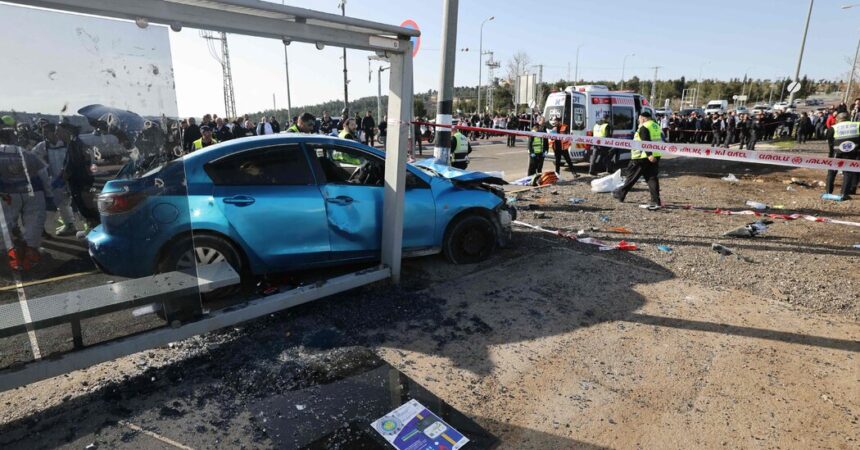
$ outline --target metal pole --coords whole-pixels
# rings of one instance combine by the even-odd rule
[[[345,46],[343,49],[343,63],[344,85],[344,109],[348,111],[348,82],[347,59],[347,51]],[[342,11],[342,16],[346,17],[345,16],[345,10],[346,0],[341,0],[339,5]]]
[[[783,81],[782,86],[780,90],[780,102],[782,102],[784,98],[785,86],[786,83],[788,79],[786,76]]]
[[[656,107],[655,103],[656,87],[658,73],[658,69],[662,67],[660,66],[655,66],[654,69],[654,77],[653,79],[649,101],[652,107]]]
[[[479,74],[478,78],[477,99],[477,113],[481,115],[481,98],[482,76],[482,64],[483,52],[482,47],[483,37],[482,39],[483,27],[487,21],[491,21],[495,18],[492,16],[483,21],[480,27],[479,38]]]
[[[454,72],[456,55],[456,43],[459,0],[444,0],[443,7],[442,57],[440,71],[440,82],[438,90],[436,124],[441,125],[452,125]],[[449,165],[451,132],[449,128],[439,127],[436,131],[434,158],[438,164]]]
[[[576,60],[574,78],[574,85],[578,82],[579,78],[579,56],[581,47],[585,44],[582,44],[577,47],[576,56]]]
[[[855,52],[855,57],[853,61],[852,67],[848,81],[847,87],[845,92],[844,97],[843,103],[847,103],[849,99],[850,93],[852,87],[854,75],[858,61],[858,54],[860,54],[860,39],[858,39],[858,43],[857,48]]]
[[[287,120],[290,121],[292,120],[291,105],[291,100],[290,79],[289,72],[288,51],[287,47],[289,42],[285,40],[284,43],[285,63],[286,81],[287,103]]]
[[[620,90],[624,90],[625,71],[626,65],[626,61],[629,56],[635,56],[635,52],[634,54],[626,55],[624,56],[622,66],[621,81]]]
[[[814,0],[810,0],[809,8],[806,20],[798,61],[795,74],[794,81],[799,82],[799,77],[806,39],[812,12]],[[791,92],[789,96],[788,102],[790,106],[794,104],[793,103],[795,92]]]
[[[382,111],[381,90],[381,74],[386,70],[390,69],[390,67],[384,67],[386,68],[380,66],[378,70],[378,93],[377,97],[378,115],[378,119],[377,124],[382,123]]]

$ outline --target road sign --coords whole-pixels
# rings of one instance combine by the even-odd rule
[[[413,48],[412,55],[414,59],[417,55],[420,47],[421,41],[421,35],[416,37],[412,37],[411,40]],[[418,25],[413,19],[406,19],[400,26],[404,28],[413,29],[417,31],[421,31]]]
[[[744,101],[748,100],[748,96],[746,95],[739,95],[738,97],[737,95],[735,99],[739,101]]]
[[[733,100],[738,100],[738,97],[740,96],[736,95],[733,95]]]
[[[786,88],[788,93],[794,94],[800,91],[801,87],[801,83],[798,81],[793,81]]]

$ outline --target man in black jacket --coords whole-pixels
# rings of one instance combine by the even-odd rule
[[[364,143],[369,146],[374,147],[374,135],[376,126],[375,121],[372,116],[372,112],[367,110],[365,117],[361,121],[361,127],[364,133]]]
[[[230,129],[225,123],[223,119],[219,117],[215,121],[215,126],[214,133],[215,139],[219,142],[223,142],[232,139],[233,137],[232,131]]]
[[[188,121],[188,126],[185,130],[183,138],[183,150],[187,153],[192,150],[192,143],[198,139],[202,137],[199,127],[196,123],[195,118],[189,116]]]
[[[511,131],[515,131],[519,129],[520,123],[519,125],[519,120],[515,114],[510,114],[507,124],[507,129]],[[510,133],[507,137],[507,147],[515,147],[516,140],[516,136]]]

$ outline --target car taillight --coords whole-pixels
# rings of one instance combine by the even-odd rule
[[[98,208],[100,213],[105,214],[121,214],[132,210],[146,198],[145,194],[138,192],[135,193],[123,192],[117,193],[104,193],[99,195],[98,200]]]

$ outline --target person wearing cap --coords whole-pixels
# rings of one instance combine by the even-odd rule
[[[76,234],[75,219],[71,204],[71,198],[69,194],[64,172],[64,168],[68,153],[68,144],[60,138],[55,125],[47,122],[42,128],[44,139],[33,148],[32,152],[48,165],[46,175],[52,192],[52,196],[62,224],[56,230],[56,235],[61,237],[66,236],[72,236]]]
[[[527,174],[529,176],[542,173],[543,164],[548,147],[548,142],[547,138],[529,136],[527,145],[529,153],[529,162]],[[543,118],[540,118],[538,123],[533,124],[532,129],[533,132],[540,132],[543,125]]]
[[[202,137],[194,141],[192,145],[192,151],[200,150],[201,149],[218,143],[219,142],[212,137],[212,129],[208,126],[204,125],[200,127],[200,131],[202,135]]]
[[[860,159],[860,121],[851,121],[848,112],[841,112],[836,115],[836,123],[826,131],[829,145],[829,158],[855,160]],[[843,178],[841,195],[843,200],[847,200],[856,193],[858,181],[858,173],[854,172],[843,171]],[[837,170],[828,170],[826,181],[826,193],[833,194],[835,179],[837,174]]]
[[[454,132],[451,137],[450,160],[451,158],[450,166],[464,170],[468,167],[469,161],[468,155],[473,151],[468,138],[461,132],[459,128],[454,128]]]
[[[576,178],[576,174],[574,171],[573,164],[569,153],[570,141],[554,139],[549,141],[549,146],[554,150],[555,168],[555,172],[561,175],[561,163],[563,158],[569,170]],[[550,127],[548,131],[552,134],[569,134],[567,125],[560,120],[557,116],[553,116],[550,120]]]
[[[590,159],[589,171],[589,175],[596,175],[603,171],[609,173],[612,165],[613,159],[611,154],[612,150],[610,147],[595,145],[591,146],[592,151]],[[592,136],[596,138],[604,138],[612,136],[612,130],[611,126],[607,121],[608,112],[599,118],[592,131]]]
[[[661,205],[658,176],[659,168],[659,161],[662,155],[659,151],[642,150],[634,148],[631,152],[630,173],[622,187],[612,192],[613,196],[620,202],[624,202],[626,196],[640,177],[644,177],[648,185],[651,199],[647,209],[659,209]],[[643,141],[660,142],[661,132],[660,126],[653,120],[650,111],[644,110],[639,114],[639,128],[634,137],[634,141]]]

